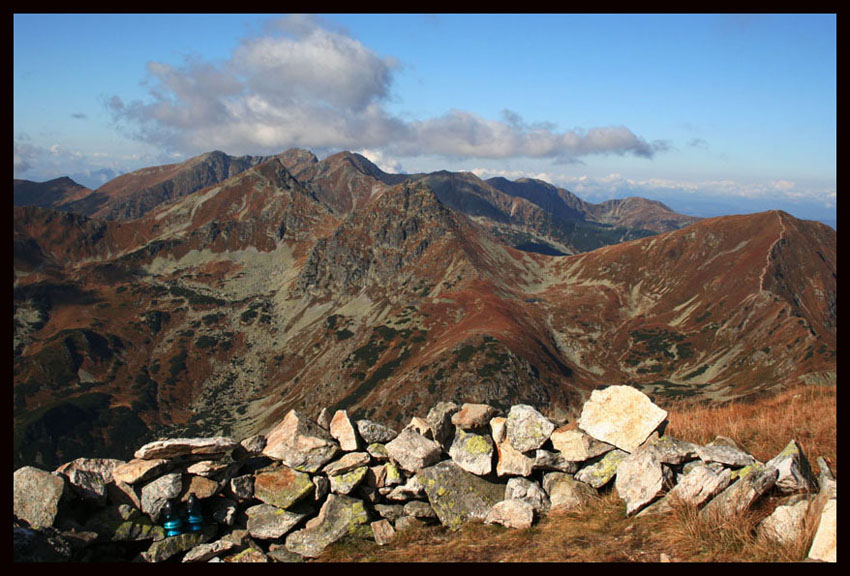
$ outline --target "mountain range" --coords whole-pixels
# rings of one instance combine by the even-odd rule
[[[214,151],[178,164],[140,169],[90,191],[65,178],[43,183],[14,181],[14,462],[48,465],[84,454],[121,457],[144,436],[226,434],[242,437],[269,429],[292,407],[315,416],[321,408],[339,409],[401,428],[403,418],[440,400],[487,403],[500,408],[523,402],[542,407],[551,418],[568,421],[594,387],[628,383],[658,398],[692,397],[720,402],[781,389],[799,381],[834,383],[836,356],[836,233],[832,228],[778,211],[704,219],[680,215],[657,202],[636,198],[592,204],[542,180],[481,179],[470,173],[387,174],[358,153],[343,152],[320,160],[310,151],[294,149],[272,156],[233,157]]]

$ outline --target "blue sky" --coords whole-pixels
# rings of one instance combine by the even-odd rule
[[[593,202],[634,195],[657,199],[682,212],[706,216],[781,208],[803,218],[836,219],[836,16],[832,14],[669,15],[551,14],[356,14],[334,15],[15,14],[13,21],[14,177],[40,181],[66,175],[92,188],[121,173],[145,166],[176,162],[216,148],[233,155],[278,153],[293,147],[310,149],[320,157],[342,149],[361,152],[389,172],[423,172],[443,169],[474,172],[482,177],[540,177]]]

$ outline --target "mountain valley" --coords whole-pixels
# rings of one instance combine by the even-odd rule
[[[95,191],[55,180],[49,193],[24,181],[15,181],[14,235],[14,463],[48,466],[83,454],[122,457],[144,437],[225,434],[242,437],[269,429],[292,407],[314,416],[325,406],[403,428],[402,417],[442,400],[508,406],[521,402],[536,405],[555,420],[567,421],[595,387],[627,383],[659,399],[689,397],[721,402],[777,390],[800,381],[834,384],[836,360],[836,233],[832,228],[778,211],[703,219],[676,214],[659,203],[636,198],[591,205],[564,190],[538,180],[481,179],[469,173],[387,174],[360,155],[344,152],[319,160],[307,150],[290,150],[274,156],[231,157],[216,151],[177,165],[149,168],[118,178]]]

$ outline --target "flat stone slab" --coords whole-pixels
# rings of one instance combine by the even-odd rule
[[[230,452],[239,445],[236,441],[226,437],[212,437],[210,438],[181,438],[158,440],[144,445],[134,453],[134,457],[138,459],[150,460],[163,458],[167,459],[181,456],[194,455],[224,454]]]
[[[469,519],[484,520],[494,504],[504,499],[505,493],[505,485],[492,483],[464,470],[450,459],[419,471],[417,475],[440,522],[452,530],[457,530]]]

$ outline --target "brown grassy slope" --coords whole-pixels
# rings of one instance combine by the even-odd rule
[[[813,527],[809,525],[806,537],[792,546],[782,547],[757,535],[755,527],[776,505],[778,500],[770,497],[739,518],[727,518],[719,523],[700,518],[692,508],[680,505],[672,514],[659,517],[626,518],[624,505],[613,489],[607,489],[581,511],[551,512],[529,529],[519,531],[473,521],[454,534],[441,526],[423,526],[399,534],[391,544],[381,547],[370,541],[346,541],[329,547],[317,562],[661,562],[795,562],[804,560],[811,545]],[[688,441],[706,444],[719,435],[732,438],[758,459],[766,460],[779,453],[792,438],[797,439],[817,473],[816,458],[826,457],[837,477],[836,388],[821,386],[800,386],[775,395],[743,403],[709,406],[681,404],[665,406],[670,412],[666,434]]]

